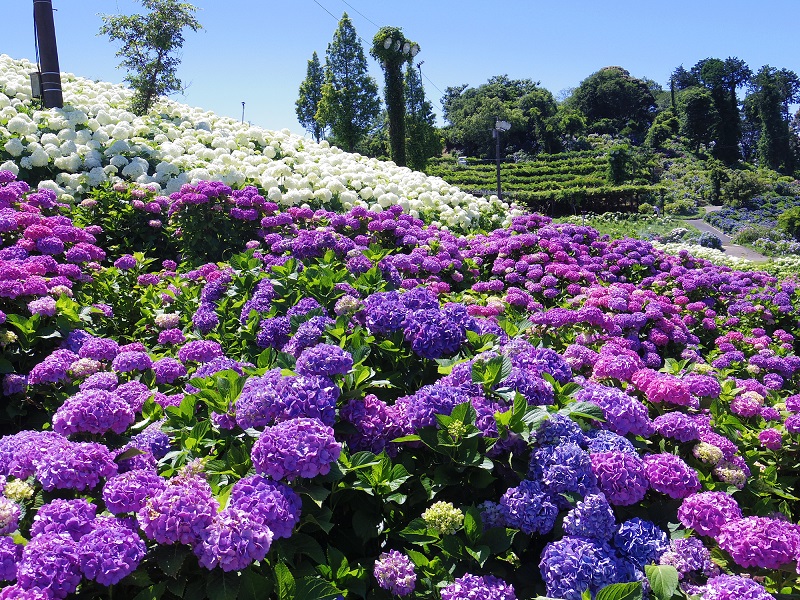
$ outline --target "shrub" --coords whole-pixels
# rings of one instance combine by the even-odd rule
[[[644,202],[638,205],[638,213],[646,215],[652,214],[654,211],[654,207],[651,203]]]
[[[718,249],[722,249],[722,242],[720,238],[712,233],[708,232],[702,232],[698,239],[698,244],[704,247]]]
[[[785,211],[778,216],[778,225],[780,229],[796,239],[800,239],[800,206],[796,206]]]

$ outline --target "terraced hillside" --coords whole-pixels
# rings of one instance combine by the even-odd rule
[[[549,214],[562,214],[575,213],[587,208],[595,211],[635,209],[640,202],[654,202],[663,192],[663,188],[650,182],[646,171],[635,172],[622,183],[611,183],[608,176],[609,159],[607,151],[595,149],[540,156],[536,161],[514,163],[506,162],[501,165],[502,190],[504,197],[529,206],[537,211]],[[441,158],[431,162],[426,171],[430,175],[441,177],[449,183],[457,185],[464,191],[478,195],[488,195],[496,193],[496,166],[494,162],[467,158],[467,165],[459,164],[454,158]]]

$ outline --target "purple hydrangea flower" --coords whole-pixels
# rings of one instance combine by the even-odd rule
[[[760,584],[752,579],[733,575],[720,575],[708,580],[707,584],[702,590],[702,596],[704,600],[774,600],[773,596],[767,592],[765,588]]]
[[[32,315],[38,315],[50,317],[54,316],[57,311],[56,300],[49,296],[45,296],[43,297],[28,303],[28,308]]]
[[[719,573],[719,567],[712,562],[710,552],[703,544],[701,540],[695,537],[675,539],[670,542],[669,549],[660,556],[659,563],[674,566],[678,572],[679,577],[682,581],[695,580],[697,576],[712,576]]]
[[[638,454],[634,446],[628,439],[610,431],[605,430],[593,429],[586,433],[586,443],[587,449],[591,454],[611,451],[628,453],[638,458]]]
[[[183,343],[185,341],[185,337],[182,331],[176,328],[167,329],[160,332],[158,338],[158,343],[164,345],[170,344],[174,345]]]
[[[218,510],[218,502],[214,499],[210,485],[200,475],[182,474],[169,480],[161,491],[150,497],[137,514],[139,525],[147,537],[161,544],[171,544],[180,543],[194,546],[199,543],[205,530],[211,523]]]
[[[254,445],[251,455],[253,464],[258,473],[276,479],[293,479],[297,477],[311,478],[321,474],[325,476],[330,470],[331,464],[337,461],[341,452],[341,445],[335,440],[332,428],[315,419],[302,417],[288,420],[271,427],[266,428]]]
[[[605,542],[610,541],[617,528],[615,517],[611,507],[603,494],[589,494],[580,502],[565,516],[563,525],[565,535],[593,539]]]
[[[592,468],[596,478],[599,489],[603,492],[610,503],[614,505],[627,506],[635,504],[643,499],[649,487],[648,480],[645,474],[645,466],[639,457],[623,452],[612,452],[591,453]]]
[[[668,535],[652,522],[634,517],[620,525],[613,539],[613,546],[642,571],[645,565],[657,562],[662,554],[667,550],[669,544]]]
[[[65,400],[55,413],[52,420],[53,428],[56,432],[66,436],[78,433],[104,434],[110,431],[120,434],[127,430],[135,421],[135,415],[128,402],[114,392],[98,389],[92,389],[81,391]]]
[[[41,535],[67,533],[76,541],[91,531],[93,522],[96,516],[97,506],[84,499],[65,500],[61,499],[55,499],[49,503],[41,506],[34,518],[30,531],[32,537]]]
[[[213,517],[212,521],[203,531],[200,542],[195,548],[200,565],[210,570],[218,566],[225,572],[242,570],[255,561],[262,561],[268,552],[273,538],[272,532],[264,522],[253,518],[245,511],[235,508],[228,508]]]
[[[550,445],[554,446],[566,443],[571,443],[580,446],[585,445],[586,441],[583,430],[576,422],[567,416],[556,413],[550,416],[550,418],[544,422],[536,432],[536,443],[541,446]]]
[[[528,536],[537,533],[541,535],[549,533],[553,528],[558,512],[558,507],[551,499],[549,494],[545,491],[539,482],[530,480],[523,480],[519,486],[508,489],[501,498],[499,503],[507,525],[519,529]]]
[[[0,589],[0,600],[52,600],[54,595],[48,590],[44,590],[36,587],[28,588],[23,588],[17,584]]]
[[[40,482],[44,490],[49,491],[56,489],[72,489],[81,491],[94,488],[100,483],[101,479],[110,477],[116,474],[117,468],[110,450],[102,444],[89,442],[85,443],[78,443],[66,441],[57,452],[47,452],[41,455],[36,462],[35,476]]]
[[[154,362],[152,367],[156,377],[156,383],[161,384],[165,383],[172,384],[176,380],[188,374],[185,367],[180,361],[170,357],[165,357]]]
[[[364,310],[366,317],[366,325],[370,331],[377,334],[388,335],[401,329],[407,310],[404,305],[400,302],[400,296],[395,292],[378,292],[367,297],[364,302]]]
[[[283,316],[268,318],[261,320],[256,340],[258,348],[282,348],[289,340],[291,332],[291,323],[289,317]]]
[[[684,498],[700,490],[701,486],[699,479],[695,470],[685,463],[680,457],[666,453],[645,456],[645,473],[652,489],[676,499]]]
[[[422,358],[434,359],[453,354],[459,349],[466,339],[466,329],[453,308],[449,305],[442,309],[421,309],[408,313],[402,323],[405,338],[411,345],[413,351]]]
[[[194,326],[201,335],[205,335],[211,332],[219,323],[219,318],[214,309],[213,305],[204,304],[200,304],[197,310],[192,317],[192,322]]]
[[[514,588],[501,579],[491,575],[478,576],[467,574],[457,579],[451,584],[441,589],[441,600],[516,600]]]
[[[759,432],[758,437],[760,443],[767,449],[776,451],[781,449],[782,445],[782,437],[781,432],[773,428],[768,428]]]
[[[680,442],[687,442],[699,439],[699,430],[697,422],[689,416],[681,412],[669,412],[656,418],[653,423],[656,431],[663,437],[674,439]]]
[[[86,578],[105,586],[112,586],[134,571],[145,556],[147,551],[146,545],[137,532],[120,521],[113,519],[103,519],[102,524],[86,535],[82,537],[78,545],[82,571]]]
[[[100,361],[110,361],[114,359],[119,352],[119,344],[114,340],[107,338],[90,338],[83,343],[78,351],[79,358],[89,358]]]
[[[92,374],[81,383],[79,387],[80,391],[85,391],[93,389],[96,389],[112,391],[116,389],[119,383],[118,377],[116,373],[105,371]]]
[[[232,489],[229,502],[229,507],[242,510],[248,513],[251,518],[264,523],[272,531],[274,538],[289,538],[294,528],[299,522],[301,514],[302,501],[295,491],[284,483],[269,480],[257,475],[251,475],[243,478],[236,482]]]
[[[137,262],[133,256],[129,254],[125,254],[119,258],[114,262],[114,267],[120,270],[128,270],[132,269],[136,266]]]
[[[682,504],[678,511],[678,518],[683,525],[693,529],[702,535],[713,537],[717,537],[722,526],[729,522],[738,520],[742,518],[742,513],[735,499],[723,492],[701,492],[689,496],[683,500]]]
[[[345,438],[351,450],[366,450],[377,454],[386,449],[391,440],[402,435],[401,429],[395,420],[396,412],[391,410],[389,406],[374,395],[370,394],[361,399],[355,397],[339,410],[341,420],[353,426],[356,431]]]
[[[574,492],[583,495],[596,489],[596,479],[592,469],[592,461],[589,453],[585,451],[575,444],[567,442],[557,446],[544,446],[535,450],[532,454],[529,466],[529,478],[540,481],[548,492],[552,494],[557,494]]]
[[[395,550],[391,550],[380,555],[374,566],[374,576],[380,588],[389,591],[392,595],[402,597],[410,594],[414,591],[416,582],[416,575],[413,564],[407,555]]]
[[[82,578],[82,574],[80,566],[80,557],[77,543],[66,533],[53,533],[34,537],[23,549],[22,556],[17,568],[17,583],[22,588],[38,588],[51,594],[53,598],[65,598],[76,590]]]
[[[115,371],[119,372],[146,371],[152,367],[152,360],[146,352],[134,351],[121,352],[113,359],[111,367]]]
[[[224,355],[221,346],[218,342],[210,340],[199,340],[186,343],[178,352],[178,359],[185,364],[189,362],[205,363]]]
[[[602,428],[611,430],[620,435],[630,434],[647,437],[653,433],[653,425],[649,416],[647,407],[637,399],[617,388],[588,383],[575,396],[576,400],[594,403],[602,408],[606,421],[601,424]]]
[[[21,560],[23,545],[15,543],[12,537],[8,536],[4,536],[0,538],[0,582],[5,581],[16,581],[16,575],[17,563]]]
[[[147,500],[161,491],[166,487],[166,481],[152,470],[136,469],[116,476],[108,480],[103,489],[103,500],[108,510],[114,514],[137,512],[143,508]]]
[[[549,382],[542,378],[534,371],[525,370],[517,367],[512,367],[511,372],[499,385],[503,388],[507,388],[515,391],[521,394],[525,398],[529,405],[549,405],[554,403],[555,399],[554,391],[552,386]]]
[[[353,367],[353,360],[351,354],[338,346],[327,344],[319,344],[304,350],[297,359],[295,370],[299,375],[329,377],[346,374]]]
[[[593,595],[600,589],[613,583],[621,582],[623,570],[621,562],[609,544],[583,538],[565,536],[560,540],[547,544],[542,554],[539,567],[546,586],[548,596],[569,600],[581,600],[583,590],[589,589]]]
[[[800,545],[800,528],[785,520],[754,516],[730,521],[721,526],[716,538],[721,548],[730,554],[736,564],[746,568],[756,567],[777,570],[783,566],[795,563]]]

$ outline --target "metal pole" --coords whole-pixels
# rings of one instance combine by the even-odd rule
[[[245,102],[243,101],[241,102],[242,106],[242,116],[241,121],[242,125],[244,123],[245,107]]]
[[[53,14],[52,0],[33,0],[34,12],[34,21],[40,58],[41,80],[41,87],[44,108],[63,108],[63,99],[54,23]]]
[[[502,200],[501,179],[501,173],[500,150],[500,130],[496,128],[493,130],[496,141],[496,163],[497,185],[497,195],[500,200]]]

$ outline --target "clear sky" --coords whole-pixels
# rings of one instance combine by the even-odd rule
[[[703,58],[737,56],[756,71],[764,64],[800,72],[797,20],[798,0],[674,0],[667,2],[648,0],[459,0],[289,0],[192,0],[205,30],[187,33],[178,76],[189,86],[184,95],[174,95],[175,100],[240,119],[244,100],[246,121],[268,128],[303,132],[293,109],[312,52],[317,51],[322,61],[342,13],[347,11],[366,49],[380,25],[398,26],[422,47],[415,61],[421,61],[426,92],[440,114],[440,99],[446,87],[461,84],[478,86],[494,75],[533,79],[555,94],[579,84],[581,80],[604,66],[621,65],[635,76],[652,78],[666,87],[671,71],[680,64],[688,68]],[[135,0],[53,0],[54,14],[61,70],[92,79],[121,82],[125,72],[116,69],[118,46],[96,35],[102,23],[97,13],[133,13],[142,8]],[[2,0],[3,33],[0,39],[0,53],[35,60],[32,0]],[[382,73],[376,62],[368,56],[373,77],[382,85]]]

